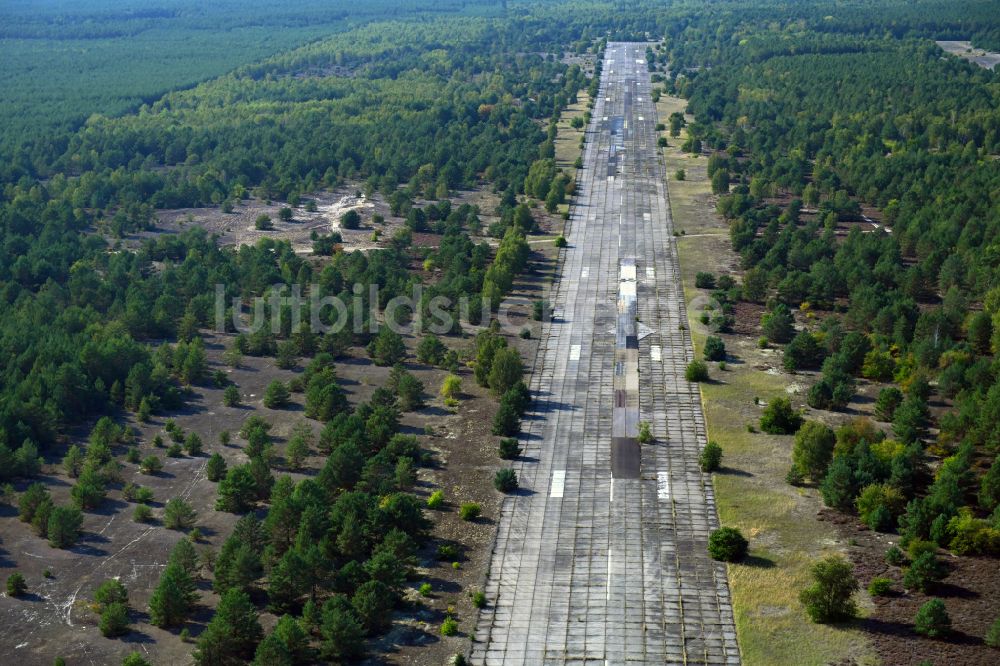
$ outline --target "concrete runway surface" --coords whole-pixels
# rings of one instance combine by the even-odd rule
[[[718,524],[710,479],[699,471],[698,456],[707,439],[698,388],[684,379],[685,365],[693,358],[667,196],[664,168],[656,146],[656,115],[643,43],[609,43],[605,54],[601,87],[590,124],[562,273],[552,300],[553,320],[545,325],[530,384],[536,401],[525,422],[522,458],[515,464],[522,490],[504,501],[485,593],[491,604],[480,612],[473,644],[472,663],[521,665],[564,664],[613,666],[620,664],[739,664],[739,657],[725,568],[706,555],[707,536]],[[635,439],[640,421],[649,421],[656,442],[639,446]]]

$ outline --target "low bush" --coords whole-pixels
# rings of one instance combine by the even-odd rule
[[[891,590],[892,584],[892,579],[885,577],[875,577],[870,582],[868,588],[869,594],[873,596],[884,596]]]
[[[885,559],[888,564],[895,566],[903,566],[907,561],[905,554],[896,546],[891,546],[886,552]]]
[[[699,464],[703,472],[712,472],[717,470],[721,467],[722,453],[722,449],[715,441],[709,441],[702,451],[699,457]]]
[[[521,451],[517,438],[504,438],[500,440],[499,447],[499,456],[503,459],[515,459],[520,455]]]
[[[731,527],[722,527],[713,531],[709,537],[708,546],[709,555],[715,560],[729,562],[738,562],[746,556],[748,548],[748,543],[739,530]]]
[[[494,478],[494,486],[498,491],[508,493],[518,488],[518,480],[516,472],[510,468],[504,468],[497,471]]]
[[[914,620],[914,628],[917,633],[933,638],[945,635],[951,631],[951,621],[944,604],[940,599],[932,599],[919,608]]]
[[[444,500],[444,495],[442,490],[435,490],[428,498],[426,503],[428,509],[437,510],[443,506]]]
[[[441,634],[444,636],[455,636],[458,632],[458,623],[454,618],[448,617],[443,622],[441,626]]]
[[[20,572],[16,572],[7,577],[6,586],[7,594],[9,597],[16,598],[24,595],[27,591],[27,585],[24,577]]]
[[[463,503],[460,508],[459,515],[462,520],[471,521],[479,517],[481,513],[481,506],[477,503],[468,502],[470,503]]]
[[[689,363],[685,370],[685,379],[690,382],[705,382],[710,379],[707,365],[702,361],[696,360]]]

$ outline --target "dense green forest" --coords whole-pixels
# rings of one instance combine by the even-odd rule
[[[188,87],[243,65],[339,31],[385,17],[496,14],[496,9],[486,2],[369,0],[363,3],[305,1],[278,6],[262,1],[197,3],[190,0],[162,0],[155,3],[47,0],[5,2],[0,9],[0,86],[6,91],[0,102],[0,146],[41,140],[77,127],[93,114],[117,115],[154,101],[168,91]]]

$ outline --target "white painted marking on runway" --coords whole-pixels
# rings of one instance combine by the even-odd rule
[[[654,267],[651,267],[647,266],[646,269],[646,278],[649,280],[653,280],[655,277],[655,271]]]
[[[607,580],[606,601],[610,601],[610,595],[612,572],[612,558],[613,553],[611,548],[609,548],[608,553],[608,565]]]
[[[610,502],[612,502],[613,504],[614,498],[614,493],[615,483],[613,478],[611,479],[610,492]]]
[[[587,279],[589,275],[589,267],[583,267],[581,273],[581,279]]]
[[[652,345],[650,349],[651,355],[651,359],[656,362],[662,362],[662,354],[661,347],[657,345]]]
[[[564,493],[566,470],[555,470],[553,472],[552,483],[550,493],[550,497],[555,498],[563,498]]]
[[[657,475],[657,495],[660,500],[669,500],[670,495],[669,476],[667,472],[659,472]]]
[[[579,361],[581,354],[581,344],[575,344],[571,345],[569,359],[572,361]]]

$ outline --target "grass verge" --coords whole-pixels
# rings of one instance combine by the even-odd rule
[[[725,335],[724,339],[730,358],[725,371],[711,367],[713,382],[700,385],[709,439],[718,442],[724,450],[723,469],[712,477],[721,524],[738,527],[751,542],[750,559],[728,567],[738,637],[744,663],[753,666],[826,664],[852,658],[857,665],[878,663],[870,643],[857,628],[813,624],[807,619],[797,593],[809,583],[809,565],[823,554],[845,550],[834,527],[815,519],[820,503],[815,490],[794,488],[783,480],[790,464],[792,438],[749,432],[748,425],[756,426],[762,405],[768,399],[796,390],[795,376],[780,372],[780,358],[774,350],[759,350],[749,336]],[[697,271],[718,272],[720,266],[737,266],[728,238],[728,227],[715,213],[706,171],[707,158],[683,154],[679,148],[685,137],[670,138],[663,152],[669,180],[668,188],[675,229],[684,234],[677,239],[688,318],[696,351],[700,357],[708,331],[698,320],[704,292],[693,285]],[[684,101],[664,95],[656,106],[662,123],[671,112],[683,109]],[[676,170],[685,170],[685,180],[675,180]]]

